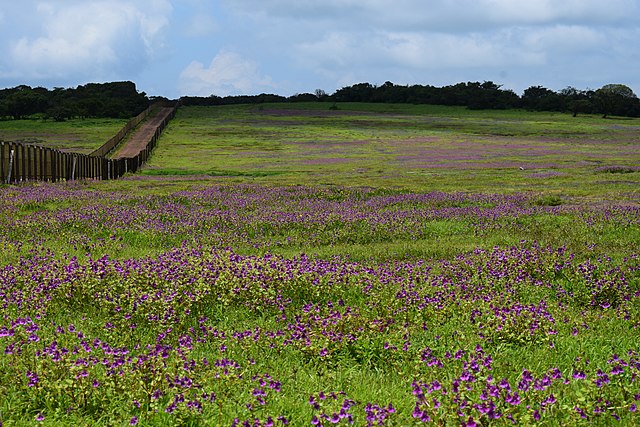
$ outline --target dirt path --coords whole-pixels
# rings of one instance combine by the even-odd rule
[[[134,157],[140,153],[144,149],[146,145],[153,136],[157,128],[168,115],[172,112],[173,108],[169,107],[160,109],[155,116],[149,118],[133,131],[133,134],[127,137],[123,145],[117,149],[116,153],[111,157],[114,159],[129,157]]]

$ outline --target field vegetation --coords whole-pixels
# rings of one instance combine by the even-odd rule
[[[469,111],[464,108],[377,104],[316,103],[182,108],[167,128],[143,173],[108,182],[31,183],[0,188],[0,424],[4,425],[210,425],[219,426],[338,425],[379,426],[436,425],[638,425],[640,393],[640,221],[639,120],[517,111]]]
[[[143,175],[195,175],[218,176],[226,182],[257,182],[277,185],[282,184],[368,186],[399,189],[477,192],[537,192],[555,196],[637,198],[640,120],[634,119],[603,119],[598,116],[572,117],[568,114],[527,112],[520,110],[494,111],[471,111],[465,108],[428,105],[337,103],[339,110],[331,110],[332,103],[306,103],[182,108],[164,136],[165,144],[161,144]]]
[[[28,120],[20,120],[0,121],[0,141],[14,141],[43,146],[69,152],[88,154],[98,148],[117,133],[126,124],[128,120],[101,118],[78,118],[57,122],[38,117],[34,117]]]

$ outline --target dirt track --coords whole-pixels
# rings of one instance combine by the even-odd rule
[[[133,131],[133,134],[127,137],[123,145],[115,153],[112,158],[116,159],[128,157],[134,157],[142,151],[155,133],[157,128],[168,115],[172,112],[173,108],[169,107],[160,109],[155,116],[149,118]]]

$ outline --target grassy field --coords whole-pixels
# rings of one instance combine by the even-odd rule
[[[640,120],[605,120],[594,116],[574,117],[564,114],[535,113],[520,111],[472,111],[455,107],[360,104],[339,105],[339,111],[331,111],[329,103],[300,104],[279,104],[255,106],[182,108],[167,130],[144,175],[210,175],[223,177],[230,182],[258,182],[267,184],[342,185],[355,186],[360,185],[417,190],[516,192],[539,191],[558,195],[636,198],[640,179],[638,173],[614,173],[638,170],[640,146]]]
[[[75,119],[62,122],[58,122],[51,120],[34,119],[30,120],[6,120],[0,121],[0,140],[26,142],[62,150],[87,154],[98,148],[112,137],[126,124],[127,120],[113,119]]]
[[[473,112],[456,108],[386,105],[310,104],[180,108],[141,174],[110,182],[35,183],[0,187],[0,425],[209,425],[216,426],[345,425],[372,426],[448,425],[638,425],[640,394],[640,149],[639,121],[509,111]]]

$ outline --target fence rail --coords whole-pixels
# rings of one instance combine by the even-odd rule
[[[108,148],[118,136],[120,142],[126,133],[120,135],[127,127],[129,132],[148,116],[150,109],[130,121],[117,135],[91,154],[85,154],[66,152],[36,145],[14,142],[0,141],[0,178],[2,183],[16,183],[32,181],[68,181],[80,179],[91,179],[102,180],[117,179],[130,172],[137,172],[142,165],[146,163],[162,132],[168,123],[175,115],[178,105],[172,106],[172,111],[157,127],[154,134],[136,156],[116,159],[109,159],[104,156],[118,144]],[[130,126],[134,121],[138,121],[135,125]]]
[[[161,103],[157,103],[150,106],[136,117],[132,119],[113,137],[100,147],[88,155],[98,157],[105,156],[115,148],[124,138],[127,134],[137,126],[146,118],[147,118],[153,109]]]

